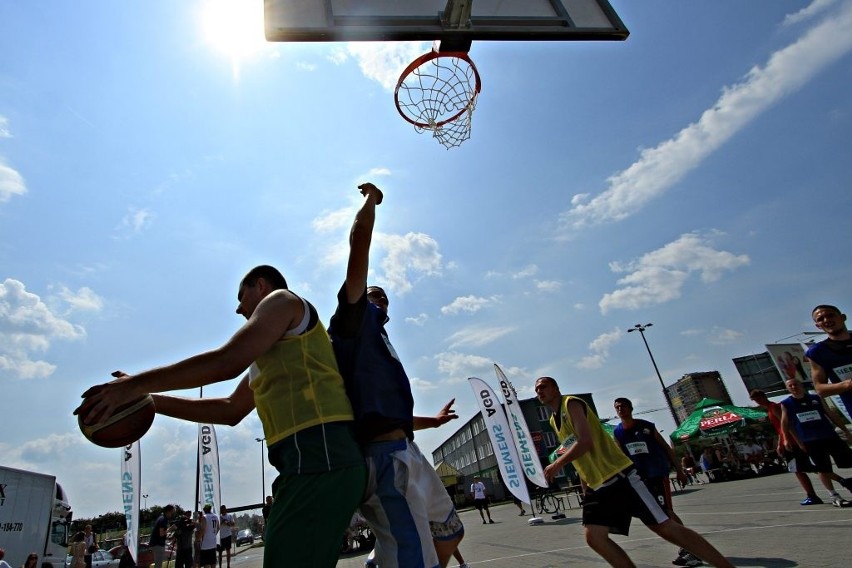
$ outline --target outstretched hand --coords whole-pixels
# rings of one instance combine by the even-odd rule
[[[455,401],[454,397],[447,403],[435,417],[437,421],[437,426],[440,426],[454,419],[458,419],[458,416],[452,408]]]
[[[375,201],[376,205],[381,204],[383,199],[383,195],[382,191],[373,184],[369,182],[359,185],[358,188],[362,195],[366,197],[373,194]]]
[[[89,425],[95,424],[112,415],[118,407],[133,401],[141,396],[130,385],[131,377],[122,371],[115,371],[111,375],[117,379],[110,382],[91,387],[82,394],[83,402],[73,411],[73,415],[79,415],[82,419],[84,424]]]

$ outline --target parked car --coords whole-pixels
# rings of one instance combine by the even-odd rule
[[[243,530],[239,531],[236,537],[236,546],[239,546],[243,544],[254,544],[254,536],[251,530],[247,529]]]
[[[153,552],[147,544],[140,543],[138,546],[136,566],[147,568],[154,561]],[[109,549],[109,551],[113,557],[120,560],[126,549],[125,545],[119,545]]]
[[[120,556],[114,556],[109,550],[97,550],[92,555],[92,568],[118,568],[120,560]],[[72,566],[72,556],[68,555],[66,559],[66,566]]]

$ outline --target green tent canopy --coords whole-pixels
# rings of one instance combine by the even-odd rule
[[[683,442],[704,437],[712,437],[728,434],[750,425],[768,421],[766,410],[740,407],[724,404],[719,400],[705,398],[696,405],[694,412],[669,436],[675,442]]]

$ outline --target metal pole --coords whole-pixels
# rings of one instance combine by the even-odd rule
[[[675,412],[668,392],[665,386],[664,382],[648,343],[644,335],[645,329],[653,324],[649,323],[644,325],[636,324],[633,329],[628,329],[627,332],[639,331],[657,376],[669,409],[676,426],[680,426],[680,422]]]
[[[261,455],[261,464],[262,486],[262,497],[261,504],[265,504],[265,470],[264,451],[264,447],[263,443],[265,440],[265,438],[256,438],[256,441],[260,443]]]

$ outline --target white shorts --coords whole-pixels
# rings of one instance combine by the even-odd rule
[[[413,442],[404,439],[369,443],[363,448],[369,470],[366,497],[359,510],[369,523],[376,537],[376,561],[381,568],[433,568],[439,565],[433,540],[452,540],[460,537],[464,531],[463,525],[448,494],[435,470]]]

